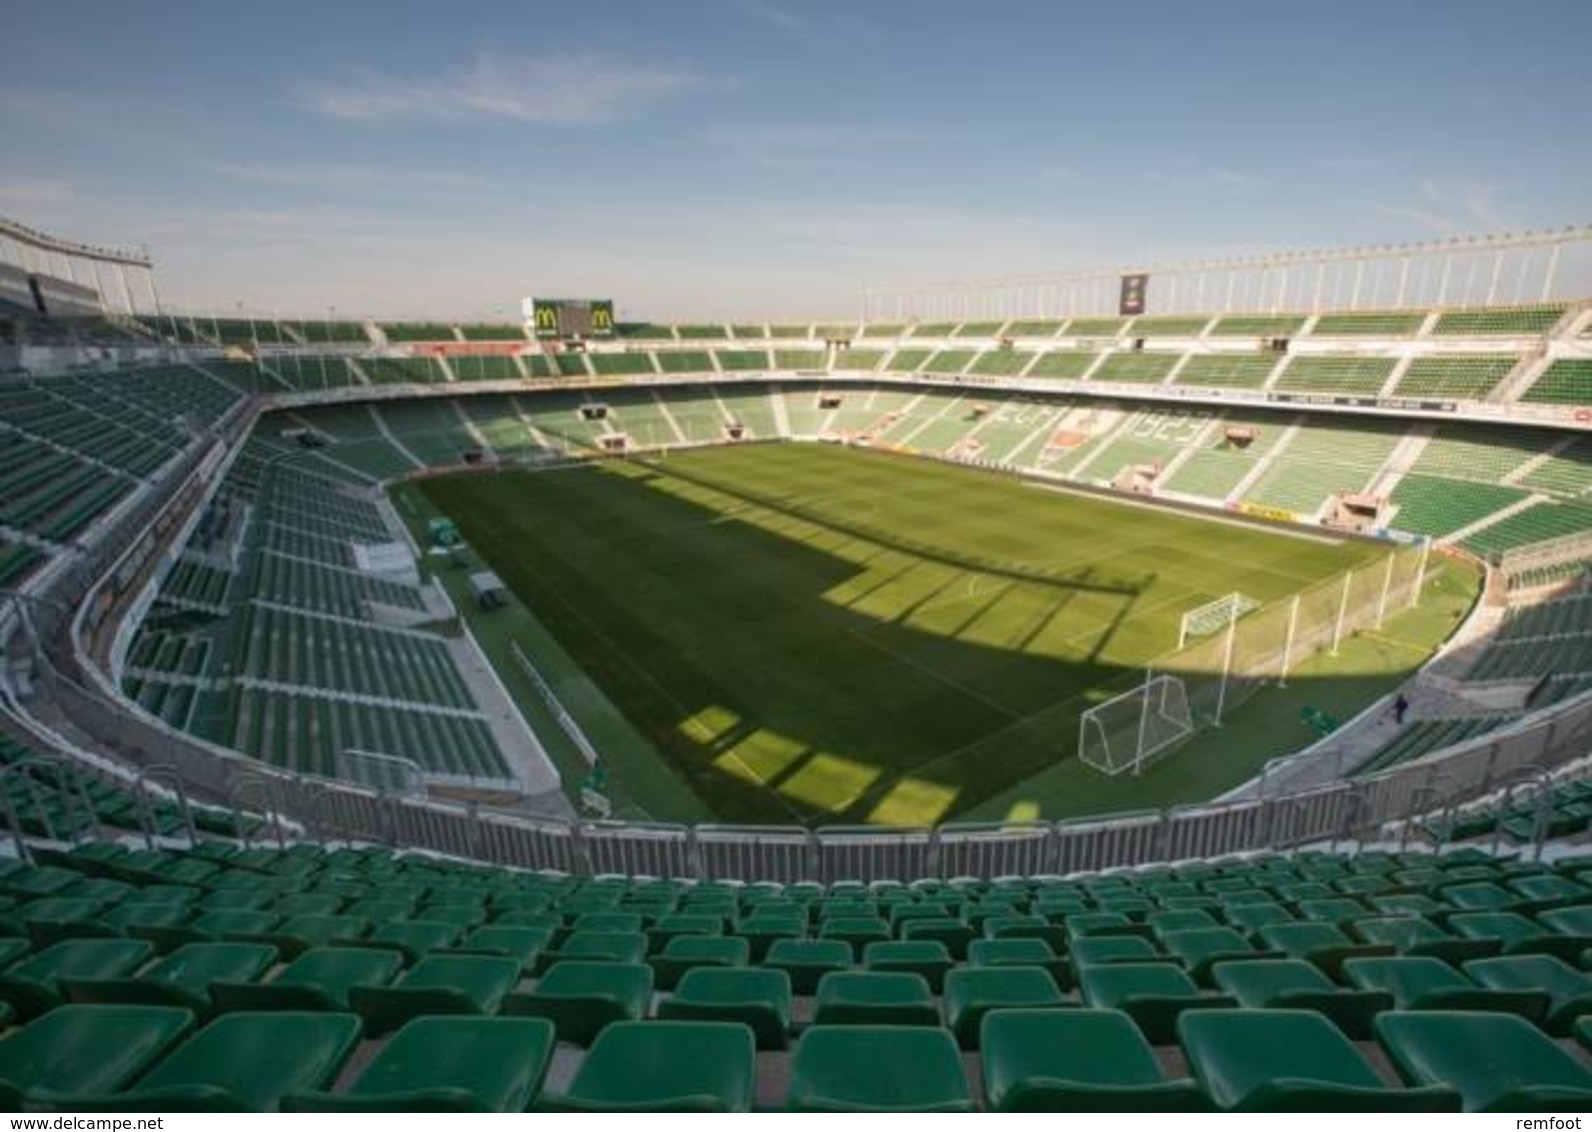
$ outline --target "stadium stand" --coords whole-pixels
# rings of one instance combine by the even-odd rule
[[[1029,352],[1010,349],[998,349],[980,353],[969,368],[968,372],[986,376],[1012,376],[1020,374],[1034,361],[1036,355]]]
[[[1303,315],[1228,315],[1217,319],[1210,331],[1211,337],[1246,337],[1285,338],[1298,334],[1302,329],[1306,320]]]
[[[1136,337],[1199,337],[1211,320],[1206,316],[1142,316],[1133,319],[1126,331],[1128,335]]]
[[[1432,333],[1445,336],[1472,335],[1480,336],[1497,335],[1530,335],[1546,333],[1568,310],[1565,304],[1536,304],[1516,307],[1494,307],[1444,311],[1439,315]]]
[[[1558,359],[1550,364],[1522,397],[1526,402],[1592,405],[1592,359]]]
[[[1395,396],[1409,398],[1436,398],[1466,400],[1483,400],[1512,370],[1517,360],[1513,355],[1450,356],[1415,358],[1393,391]]]
[[[1375,471],[1395,447],[1403,430],[1393,426],[1367,424],[1355,429],[1322,426],[1301,431],[1282,449],[1244,498],[1250,503],[1306,515],[1314,514],[1333,493],[1364,491]]]
[[[1038,359],[1029,369],[1028,376],[1045,378],[1066,379],[1081,379],[1098,360],[1098,354],[1080,351],[1053,351],[1041,354]]]
[[[1528,498],[1528,493],[1509,486],[1457,481],[1439,477],[1406,474],[1400,481],[1390,497],[1398,509],[1391,520],[1398,529],[1439,539],[1478,522],[1490,515]]]
[[[477,341],[519,341],[525,338],[524,326],[520,324],[463,324],[457,328],[466,340]]]
[[[1159,383],[1165,380],[1179,360],[1180,355],[1167,353],[1133,352],[1110,353],[1090,374],[1090,380],[1105,381]]]
[[[1280,391],[1319,393],[1342,395],[1376,396],[1393,372],[1396,361],[1390,358],[1343,356],[1305,355],[1292,358],[1276,380],[1274,388]]]
[[[1065,320],[1025,319],[1018,319],[1007,323],[1003,333],[1009,337],[1054,337],[1059,333]]]
[[[1214,386],[1233,388],[1257,388],[1263,385],[1277,368],[1281,360],[1276,354],[1214,354],[1190,356],[1178,373],[1175,380],[1180,385]]]
[[[1319,315],[1309,329],[1309,335],[1325,337],[1411,337],[1419,332],[1427,317],[1424,311],[1392,311],[1368,312],[1330,312]]]
[[[1059,877],[741,885],[720,882],[523,872],[365,846],[250,849],[215,839],[183,853],[94,842],[0,875],[14,927],[0,991],[17,1024],[0,1044],[0,1076],[10,1107],[49,1111],[694,1110],[929,1111],[1188,1110],[1520,1111],[1592,1101],[1592,1072],[1565,1041],[1586,1011],[1587,975],[1565,959],[1586,946],[1587,857],[1519,863],[1476,851],[1265,854]],[[283,1050],[268,1060],[246,1054],[264,1041]]]
[[[420,341],[424,342],[445,341],[454,341],[456,337],[452,325],[437,323],[391,323],[382,324],[381,328],[389,341],[398,342]]]
[[[1064,334],[1069,337],[1079,338],[1088,337],[1115,337],[1121,334],[1125,328],[1127,320],[1119,318],[1073,318],[1068,321],[1064,329]]]

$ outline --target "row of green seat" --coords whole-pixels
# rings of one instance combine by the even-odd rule
[[[1592,1077],[1569,1039],[1591,1040],[1592,981],[1582,970],[1592,926],[1588,861],[1571,857],[1554,866],[1469,853],[1270,856],[1059,878],[893,884],[742,885],[529,874],[371,849],[266,851],[208,842],[187,855],[100,845],[52,855],[49,866],[0,865],[0,892],[27,933],[6,942],[0,996],[25,1024],[0,1040],[0,1078],[14,1107],[108,1110],[685,1109],[742,1111],[759,1105],[826,1110],[1285,1109],[1515,1110],[1586,1104]],[[746,937],[693,931],[710,906],[765,920],[793,903],[818,923],[848,919],[847,904],[896,912],[953,899],[987,906],[974,962],[952,962],[943,940],[868,940],[858,955],[842,938],[776,939],[756,966]],[[1033,959],[1045,937],[1004,932],[1045,901],[1130,899],[1150,898],[1161,911],[1061,913],[1071,965]],[[427,902],[429,919],[380,924],[345,944],[351,900]],[[594,917],[642,916],[648,907],[663,946],[600,928]],[[108,901],[107,932],[90,935],[49,913]],[[293,914],[316,939],[273,930],[248,938],[248,916]],[[558,1042],[582,1050],[566,1086],[542,1088]],[[759,1051],[792,1047],[788,1087],[771,1081]],[[174,917],[195,913],[222,933],[187,938]],[[382,1041],[368,1065],[344,1071],[360,1037]],[[1192,1077],[1167,1079],[1161,1048],[1177,1047]],[[1376,1040],[1398,1075],[1390,1078],[1353,1043]],[[964,1071],[962,1050],[979,1057],[982,1096]],[[812,994],[811,1021],[797,1023],[793,997]],[[499,918],[485,925],[470,912],[496,909]],[[1218,910],[1249,929],[1216,924]],[[530,920],[554,913],[557,929]]]

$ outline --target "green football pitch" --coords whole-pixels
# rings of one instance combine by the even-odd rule
[[[411,524],[439,512],[456,520],[474,555],[506,582],[520,608],[472,616],[472,624],[535,725],[542,722],[505,658],[509,638],[530,654],[604,752],[625,815],[738,822],[926,824],[959,816],[1044,816],[1122,803],[1188,755],[1180,750],[1134,783],[1108,779],[1075,759],[1080,711],[1141,679],[1144,664],[1174,648],[1183,612],[1235,590],[1270,602],[1384,555],[1374,543],[1305,537],[1047,489],[1008,476],[876,452],[815,445],[756,445],[673,452],[666,459],[611,461],[555,471],[444,475],[395,493]],[[1211,772],[1171,769],[1164,794],[1197,798],[1243,777],[1219,748],[1196,755]],[[1447,629],[1433,625],[1391,663],[1408,669]],[[1006,806],[1029,780],[1047,782],[1039,804]],[[1243,708],[1229,738],[1241,739]]]

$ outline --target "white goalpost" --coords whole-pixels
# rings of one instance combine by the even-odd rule
[[[1127,771],[1137,775],[1155,758],[1194,732],[1184,680],[1171,675],[1152,675],[1137,687],[1084,711],[1080,717],[1079,757],[1086,765],[1113,776]]]

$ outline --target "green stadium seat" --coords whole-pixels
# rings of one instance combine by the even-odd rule
[[[457,924],[431,919],[417,919],[381,924],[358,941],[349,941],[360,947],[386,948],[398,951],[407,963],[414,963],[428,953],[450,948],[463,932]]]
[[[1218,1108],[1237,1111],[1380,1111],[1449,1112],[1459,1110],[1460,1098],[1450,1089],[1438,1086],[1402,1089],[1388,1087],[1350,1041],[1323,1016],[1308,1010],[1214,1010],[1187,1012],[1178,1022],[1179,1039],[1195,1077]]]
[[[470,932],[457,946],[457,950],[472,953],[508,956],[520,961],[523,972],[529,973],[536,969],[541,952],[550,945],[552,932],[546,928],[525,927],[495,923],[479,927]]]
[[[1004,1008],[1032,1009],[1058,1006],[1064,1003],[1062,992],[1046,970],[1040,967],[964,967],[951,971],[946,978],[942,1001],[946,1023],[964,1049],[977,1048],[982,1020],[989,1011]]]
[[[110,1092],[126,1085],[192,1029],[195,1017],[188,1010],[172,1007],[63,1005],[0,1040],[0,1108],[20,1112],[24,1096],[31,1102],[58,1096]]]
[[[1346,960],[1342,973],[1349,983],[1364,990],[1384,991],[1392,996],[1395,1008],[1402,1010],[1492,1011],[1514,1013],[1534,1022],[1545,1017],[1548,1006],[1548,994],[1539,990],[1499,990],[1480,987],[1447,963],[1433,957],[1406,956],[1393,958],[1361,958]]]
[[[526,1110],[539,1094],[555,1045],[553,1024],[539,1018],[489,1018],[423,1017],[409,1022],[383,1047],[345,1094],[300,1092],[283,1098],[282,1110],[294,1112],[365,1112],[432,1111],[518,1112]]]
[[[979,933],[963,920],[949,915],[935,918],[915,919],[904,921],[901,926],[900,937],[905,940],[925,940],[943,943],[954,959],[961,960],[968,956],[970,945],[979,937]]]
[[[504,1005],[505,1014],[546,1018],[554,1023],[559,1040],[583,1046],[589,1045],[609,1023],[638,1020],[645,1016],[654,990],[654,973],[648,965],[595,961],[562,961],[551,968],[531,990],[510,995]]]
[[[211,993],[217,1009],[222,1012],[279,1010],[344,1012],[350,1010],[349,993],[356,986],[383,986],[395,977],[403,965],[402,955],[393,950],[344,947],[313,948],[302,953],[269,982],[212,982]]]
[[[666,1020],[695,1021],[730,1021],[742,1023],[752,1029],[758,1049],[775,1050],[786,1048],[792,1019],[792,995],[789,977],[783,971],[745,968],[697,968],[686,973],[672,995],[659,1004],[656,1017]]]
[[[824,917],[820,924],[818,934],[821,939],[844,941],[851,946],[854,958],[865,944],[876,941],[889,940],[891,936],[890,926],[882,919],[872,914],[863,916],[837,915]]]
[[[1030,938],[1006,938],[993,940],[975,940],[969,945],[967,958],[971,965],[986,967],[1015,966],[1037,966],[1046,969],[1059,987],[1069,989],[1076,984],[1072,960],[1058,956],[1055,949],[1045,940]],[[1074,941],[1073,948],[1082,941]]]
[[[1070,957],[1080,966],[1092,964],[1119,962],[1152,962],[1166,958],[1151,941],[1135,936],[1089,936],[1073,940],[1070,946]]]
[[[1460,963],[1497,954],[1500,945],[1497,941],[1484,939],[1462,939],[1442,929],[1425,917],[1406,915],[1391,917],[1369,917],[1353,921],[1350,926],[1352,934],[1371,944],[1384,944],[1393,947],[1401,956],[1437,958],[1447,963]]]
[[[618,963],[640,963],[646,961],[647,937],[640,930],[627,932],[589,931],[573,931],[557,943],[554,950],[545,952],[538,959],[537,969],[540,973],[562,961],[569,960]]]
[[[1229,925],[1246,933],[1252,933],[1274,924],[1297,922],[1296,917],[1282,905],[1269,901],[1261,903],[1230,905],[1223,908],[1221,914]]]
[[[1448,927],[1462,938],[1498,941],[1504,955],[1527,954],[1552,955],[1568,963],[1576,963],[1584,949],[1592,946],[1592,936],[1566,935],[1547,930],[1539,923],[1513,912],[1456,913],[1448,917]]]
[[[1217,986],[1237,1000],[1241,1007],[1312,1010],[1323,1014],[1350,1038],[1362,1040],[1371,1038],[1371,1023],[1376,1013],[1393,1008],[1392,995],[1384,991],[1343,988],[1335,985],[1317,966],[1301,959],[1225,961],[1215,965],[1214,975]]]
[[[1592,1013],[1592,977],[1555,957],[1547,955],[1519,955],[1476,960],[1463,964],[1465,975],[1484,987],[1502,991],[1542,991],[1549,996],[1548,1012],[1543,1024],[1551,1034],[1567,1036],[1577,1018]]]
[[[814,1026],[801,1037],[793,1054],[787,1108],[800,1112],[969,1112],[974,1107],[962,1058],[951,1035],[943,1029],[919,1026],[856,1026]]]
[[[358,1042],[361,1031],[360,1019],[349,1014],[271,1012],[230,1014],[206,1026],[167,1055],[128,1092],[61,1098],[61,1108],[91,1111],[212,1111],[275,1112],[286,1093],[327,1088]]]
[[[1264,951],[1256,949],[1244,935],[1232,928],[1218,927],[1189,929],[1169,932],[1162,937],[1162,944],[1168,954],[1178,959],[1186,965],[1195,981],[1207,986],[1212,986],[1211,969],[1215,963],[1232,959],[1282,958],[1282,953],[1276,950]]]
[[[1159,1045],[1175,1041],[1177,1020],[1185,1011],[1233,1007],[1237,1001],[1230,997],[1203,992],[1182,968],[1171,962],[1119,963],[1082,967],[1079,972],[1079,983],[1083,1001],[1092,1007],[1121,1010],[1130,1016],[1151,1043]]]
[[[180,1006],[202,1017],[212,1012],[211,986],[217,982],[252,982],[258,980],[277,960],[276,948],[264,944],[194,943],[179,948],[136,976],[105,979],[62,979],[59,984],[69,1001],[83,1004],[112,1003]]]
[[[701,967],[744,967],[750,962],[750,945],[739,937],[711,935],[684,935],[671,938],[660,954],[650,957],[648,961],[655,974],[657,988],[664,990],[673,990],[682,976],[690,970]]]
[[[521,976],[519,963],[511,958],[434,953],[420,960],[391,985],[360,984],[348,988],[349,1004],[362,1017],[373,1036],[387,1033],[422,1015],[494,1014]]]
[[[1192,1080],[1167,1080],[1151,1046],[1126,1014],[1112,1010],[1066,1008],[1058,1009],[993,1010],[984,1016],[980,1041],[984,1088],[990,1107],[1003,1112],[1202,1111],[1210,1105]]]
[[[823,975],[817,986],[813,1020],[815,1025],[874,1025],[897,1026],[916,1025],[939,1026],[940,1015],[927,982],[922,976],[913,974],[860,971],[835,971]]]
[[[653,953],[659,952],[674,938],[680,936],[702,936],[724,934],[724,921],[721,915],[714,913],[689,913],[675,912],[661,915],[648,930],[649,947]]]
[[[148,941],[125,939],[84,939],[59,942],[16,963],[0,974],[0,1000],[9,1004],[19,1019],[25,1021],[60,1005],[64,999],[62,982],[72,980],[118,979],[129,975],[147,960],[154,950]]]
[[[847,970],[852,966],[852,952],[849,943],[837,940],[778,939],[774,941],[763,962],[763,966],[786,972],[790,978],[793,992],[798,995],[812,995],[822,977],[831,972]]]
[[[946,973],[955,965],[945,945],[937,941],[921,940],[902,940],[898,941],[879,941],[866,944],[863,951],[863,968],[870,971],[915,973],[924,978],[933,993],[941,993]]]
[[[756,1053],[752,1033],[746,1026],[726,1021],[615,1022],[600,1033],[581,1063],[570,1086],[561,1096],[544,1098],[540,1108],[551,1111],[622,1112],[751,1112],[756,1080]]]
[[[284,957],[290,960],[309,948],[329,945],[334,942],[356,940],[368,931],[369,922],[358,917],[312,913],[290,917],[262,935],[261,941],[275,945]]]
[[[1495,1112],[1585,1111],[1592,1107],[1592,1072],[1541,1032],[1519,1018],[1499,1014],[1455,1012],[1386,1013],[1375,1023],[1379,1038],[1402,1077],[1413,1083],[1447,1086],[1459,1090],[1466,1111]]]
[[[1592,936],[1592,904],[1566,907],[1542,911],[1537,914],[1536,919],[1545,926],[1558,933],[1573,936]]]
[[[1307,960],[1319,967],[1330,976],[1335,977],[1345,959],[1354,957],[1387,956],[1394,954],[1394,948],[1387,944],[1356,943],[1336,925],[1317,922],[1299,922],[1267,925],[1259,929],[1258,938],[1267,947],[1290,957]]]

